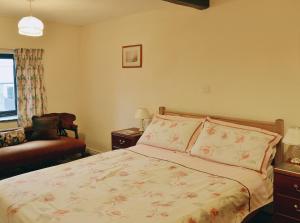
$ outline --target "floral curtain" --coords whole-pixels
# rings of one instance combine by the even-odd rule
[[[47,107],[46,108],[47,103],[46,92],[44,82],[44,69],[42,61],[43,57],[44,49],[23,49],[15,49],[16,72],[17,84],[17,90],[18,118],[18,125],[24,127],[32,125],[31,117],[35,115],[41,115],[46,113]]]

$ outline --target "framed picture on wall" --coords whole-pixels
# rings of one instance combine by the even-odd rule
[[[140,44],[138,45],[133,45],[123,46],[122,49],[122,67],[125,68],[138,68],[142,67],[142,45]]]

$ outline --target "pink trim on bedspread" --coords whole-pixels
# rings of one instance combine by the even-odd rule
[[[227,177],[225,177],[221,175],[216,174],[212,174],[208,172],[198,169],[192,168],[176,162],[165,159],[155,157],[143,154],[136,151],[130,150],[129,148],[129,151],[133,152],[140,155],[145,156],[149,158],[157,159],[163,161],[175,164],[188,169],[199,172],[204,173],[209,175],[226,179],[234,181],[240,184],[248,193],[248,198],[249,200],[248,205],[248,209],[250,213],[251,211],[251,203],[250,205],[251,197],[250,190],[242,183],[237,180]]]
[[[129,150],[133,151],[149,156],[161,159],[164,159],[181,164],[189,168],[200,170],[211,174],[220,176],[237,181],[249,189],[251,196],[250,204],[251,208],[251,212],[273,201],[273,184],[271,179],[264,174],[262,174],[256,171],[241,167],[238,167],[216,162],[211,161],[185,154],[175,151],[170,151],[150,146],[144,145],[138,145],[133,147],[129,148]],[[272,171],[268,171],[268,174],[272,173]]]

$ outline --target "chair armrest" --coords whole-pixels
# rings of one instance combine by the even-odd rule
[[[73,131],[75,135],[75,138],[78,139],[79,138],[78,131],[78,126],[74,124],[73,124],[63,129]]]
[[[45,114],[42,116],[59,116],[59,124],[58,129],[59,135],[64,136],[68,136],[67,132],[65,131],[68,130],[73,131],[75,135],[75,138],[78,139],[79,137],[78,131],[78,127],[77,125],[73,123],[76,119],[76,117],[74,114],[68,113],[48,113],[50,114]]]

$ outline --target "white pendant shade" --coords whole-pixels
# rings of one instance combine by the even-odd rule
[[[44,25],[42,21],[37,18],[32,16],[27,16],[29,17],[24,17],[20,20],[18,24],[19,34],[29,36],[38,37],[43,35],[43,33]]]
[[[135,119],[140,119],[138,120],[146,119],[150,118],[150,115],[147,109],[145,108],[138,108],[136,111],[135,115]]]

